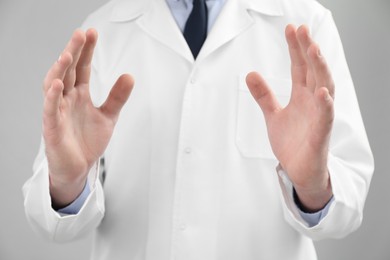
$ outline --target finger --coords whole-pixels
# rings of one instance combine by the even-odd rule
[[[301,25],[297,30],[296,32],[297,38],[301,51],[302,55],[308,64],[309,61],[308,60],[307,51],[310,45],[311,45],[313,41],[310,36],[309,30],[306,25]]]
[[[272,91],[268,86],[264,79],[256,72],[252,72],[247,75],[246,80],[247,85],[252,95],[261,108],[265,116],[266,117],[271,114],[281,109],[281,107],[275,96]]]
[[[44,117],[44,128],[47,129],[52,129],[57,127],[59,123],[60,119],[60,108],[62,96],[63,88],[64,87],[62,81],[58,79],[55,79],[52,83],[51,87],[48,90],[46,96],[45,94],[44,106],[43,110],[44,114],[43,119]]]
[[[75,69],[79,61],[80,56],[82,52],[86,39],[85,33],[84,32],[80,30],[76,30],[67,46],[66,45],[65,51],[69,52],[72,56],[72,63],[67,70],[65,76],[63,80],[64,86],[64,92],[65,94],[71,90],[74,86],[76,78],[76,74]]]
[[[96,46],[97,38],[98,37],[97,32],[93,29],[89,29],[86,33],[86,41],[78,62],[76,69],[76,85],[81,84],[87,84],[89,83],[91,68],[91,63],[95,46]]]
[[[288,45],[291,62],[291,70],[292,76],[293,86],[300,86],[298,87],[306,86],[306,80],[307,66],[305,58],[301,50],[301,48],[297,38],[297,34],[296,29],[293,25],[289,25],[286,27],[285,34]]]
[[[306,84],[314,93],[315,87],[315,81],[313,73],[309,64],[308,50],[313,41],[310,36],[309,31],[309,30],[304,24],[297,29],[297,37],[300,47],[302,55],[303,56],[305,60],[307,65]]]
[[[44,80],[43,86],[43,90],[45,94],[51,87],[54,80],[57,79],[63,80],[63,79],[68,68],[71,65],[72,61],[72,57],[70,53],[66,52],[64,52],[55,63],[49,70]]]
[[[312,141],[316,142],[316,145],[322,146],[328,142],[331,134],[334,118],[334,101],[326,87],[317,88],[315,92],[316,102],[317,100],[317,109],[318,113],[316,117],[318,121],[314,125],[314,132],[317,138]]]
[[[331,97],[334,98],[334,89],[335,91],[334,83],[332,78],[331,73],[328,67],[325,59],[321,54],[320,49],[318,45],[314,43],[313,42],[309,48],[308,53],[309,60],[312,67],[312,71],[314,72],[314,75],[316,83],[316,88],[320,88],[323,87],[327,88],[328,91]]]
[[[114,120],[116,120],[118,116],[121,109],[128,99],[133,88],[134,82],[133,78],[127,74],[123,74],[116,82],[111,90],[109,95],[104,103],[100,108],[103,113]]]

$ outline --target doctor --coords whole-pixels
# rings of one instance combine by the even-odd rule
[[[34,175],[23,187],[27,217],[36,231],[55,241],[67,241],[95,230],[95,240],[91,259],[317,259],[312,239],[340,238],[357,229],[362,221],[362,212],[373,169],[373,160],[361,118],[353,86],[337,31],[329,11],[310,0],[145,0],[113,0],[90,15],[84,25],[87,31],[77,30],[56,63],[51,67],[44,81],[43,143],[34,165]],[[297,28],[289,24],[307,24]]]

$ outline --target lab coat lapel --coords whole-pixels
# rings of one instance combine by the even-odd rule
[[[142,29],[152,37],[172,50],[193,64],[194,59],[190,50],[186,42],[169,9],[165,0],[118,0],[112,11],[111,18],[111,22],[125,22],[135,20]],[[283,15],[280,0],[228,0],[207,38],[197,59],[198,60],[205,58],[225,44],[238,36],[252,25],[254,24],[254,20],[251,16],[250,11],[256,12],[268,16],[279,16]]]
[[[157,40],[164,44],[172,50],[182,56],[189,61],[193,62],[194,60],[190,50],[184,38],[182,33],[179,28],[170,11],[165,0],[154,0],[151,5],[147,13],[138,20],[139,25],[149,34]]]
[[[186,42],[169,9],[165,0],[120,0],[114,10],[115,10],[112,16],[112,20],[116,20],[118,22],[123,22],[136,19],[136,21],[140,28],[152,37],[186,59],[190,62],[194,62],[194,59],[190,50]]]
[[[233,39],[237,37],[243,32],[254,24],[254,20],[251,16],[249,12],[252,11],[268,16],[279,16],[283,15],[280,0],[227,0],[227,1],[208,36],[204,45],[198,57],[198,60],[205,58]]]

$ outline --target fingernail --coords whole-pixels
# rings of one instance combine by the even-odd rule
[[[325,101],[327,101],[327,102],[331,100],[331,97],[328,92],[325,96]]]
[[[318,47],[317,54],[320,58],[322,55],[321,51]]]
[[[60,55],[57,60],[58,63],[61,59],[63,57],[61,56],[63,55]]]

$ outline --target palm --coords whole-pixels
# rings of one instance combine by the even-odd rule
[[[72,178],[71,174],[76,174],[85,173],[103,152],[108,143],[114,127],[114,122],[103,114],[98,109],[93,106],[88,91],[88,85],[77,86],[67,94],[62,96],[60,103],[58,124],[51,129],[49,125],[44,124],[45,142],[48,153],[49,161],[60,160],[65,157],[68,164],[60,164],[54,163],[49,166],[56,169],[49,169],[54,172],[68,172],[68,177]],[[60,156],[60,158],[55,157]],[[63,167],[66,169],[61,169]]]
[[[304,183],[310,173],[314,171],[320,171],[326,167],[326,161],[322,161],[322,155],[318,154],[322,152],[328,153],[326,144],[330,135],[330,125],[319,125],[319,121],[322,115],[318,102],[313,93],[306,88],[300,88],[299,93],[295,93],[287,106],[272,117],[267,120],[267,126],[270,140],[274,153],[279,160],[282,166],[287,172],[291,173],[290,178],[298,185]],[[306,162],[311,161],[316,168]]]
[[[247,78],[247,84],[253,96],[260,106],[264,114],[267,126],[269,138],[272,148],[282,167],[287,173],[295,188],[306,191],[320,190],[326,185],[329,178],[327,167],[328,146],[333,122],[333,96],[334,88],[332,79],[324,59],[319,54],[319,47],[313,43],[305,27],[301,27],[297,32],[291,25],[286,28],[286,37],[289,47],[292,66],[291,67],[293,85],[290,102],[286,107],[282,108],[262,77],[256,73],[250,73]]]

